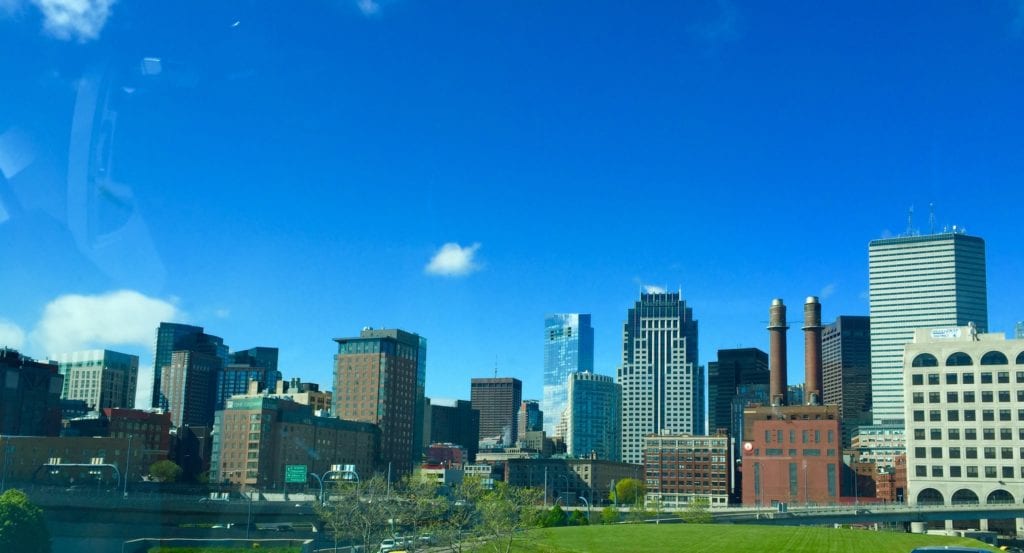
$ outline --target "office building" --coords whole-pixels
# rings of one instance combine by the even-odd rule
[[[657,502],[660,508],[668,510],[682,509],[697,499],[706,499],[711,507],[724,507],[728,505],[731,487],[731,459],[728,434],[723,433],[707,436],[677,435],[651,435],[645,439],[644,461],[647,502]]]
[[[503,446],[510,447],[516,443],[518,427],[517,420],[519,407],[522,401],[522,382],[515,378],[499,378],[472,378],[471,383],[471,400],[472,408],[480,412],[480,423],[479,440],[497,437]]]
[[[972,321],[980,333],[988,331],[985,244],[981,238],[969,236],[954,228],[954,232],[919,236],[907,236],[874,240],[869,244],[869,274],[872,402],[874,423],[903,423],[903,348],[913,338],[914,329],[945,326],[965,326]]]
[[[218,371],[229,363],[229,349],[220,337],[205,334],[203,327],[175,323],[161,322],[157,330],[154,357],[154,368],[153,389],[151,407],[156,408],[169,409],[167,398],[161,398],[163,374],[163,368],[171,364],[173,351],[189,351],[213,357],[219,361],[214,371]],[[216,392],[212,389],[211,394]]]
[[[0,435],[27,436],[58,436],[61,429],[60,395],[63,385],[63,377],[59,374],[57,364],[37,362],[12,349],[2,348],[0,352],[0,387]]]
[[[229,363],[218,373],[216,399],[217,410],[222,409],[227,399],[235,395],[246,394],[248,390],[250,381],[257,381],[264,390],[275,390],[277,382],[281,379],[281,374],[278,370],[278,348],[264,347],[258,347],[245,350],[232,352],[229,357]]]
[[[238,484],[248,488],[283,490],[286,465],[305,465],[308,473],[322,475],[334,465],[354,465],[359,478],[368,479],[381,467],[378,461],[381,432],[375,424],[315,416],[310,407],[287,399],[258,394],[236,396],[228,400],[225,409],[216,413],[210,468],[210,481]],[[254,423],[260,428],[260,432],[249,432]],[[304,491],[308,484],[304,483],[294,487]],[[311,478],[308,485],[316,484]]]
[[[190,426],[210,426],[213,422],[216,400],[216,379],[221,367],[222,360],[214,355],[188,350],[172,352],[170,364],[161,369],[161,395],[175,427]]]
[[[591,372],[575,372],[569,374],[567,391],[568,401],[563,420],[565,426],[564,439],[569,457],[597,459],[618,462],[621,458],[621,387],[612,377]]]
[[[545,318],[543,398],[540,408],[546,415],[543,429],[548,436],[554,436],[567,402],[567,383],[568,375],[573,372],[593,372],[594,362],[594,331],[591,325],[591,314],[549,314]]]
[[[97,411],[106,408],[133,408],[135,403],[139,356],[107,350],[88,350],[75,352],[51,355],[49,359],[57,363],[59,373],[65,376],[61,395],[63,399],[85,401],[90,410]]]
[[[870,318],[865,316],[838,316],[834,323],[823,327],[822,339],[823,403],[831,405],[838,405],[840,414],[844,449],[850,447],[853,432],[858,426],[871,424],[870,322]]]
[[[736,395],[732,398],[731,409],[731,428],[733,433],[729,435],[731,444],[732,459],[740,459],[742,455],[741,446],[745,439],[744,433],[744,412],[748,407],[756,405],[769,405],[769,384],[763,384],[738,385]]]
[[[738,435],[738,429],[733,427],[733,401],[737,396],[741,387],[756,385],[769,385],[769,366],[767,353],[757,348],[743,348],[739,349],[719,349],[717,360],[708,364],[708,424],[709,434],[724,428],[730,436]]]
[[[475,462],[478,447],[480,432],[480,414],[478,410],[473,409],[470,401],[433,399],[430,405],[430,430],[429,437],[431,443],[448,443],[457,445],[465,449],[469,462]]]
[[[853,429],[851,436],[851,449],[855,450],[859,458],[864,462],[874,463],[880,469],[894,467],[897,457],[907,451],[903,423],[890,423],[888,424],[873,424],[860,426]]]
[[[381,430],[380,452],[383,463],[391,463],[393,476],[409,473],[420,462],[423,451],[423,437],[426,400],[425,387],[427,340],[419,335],[396,329],[380,329],[364,328],[358,337],[336,339],[338,351],[334,358],[334,416],[342,419],[376,424]]]
[[[906,345],[903,361],[906,378],[904,398],[907,451],[907,501],[912,505],[938,505],[1018,503],[1024,498],[1024,345],[1024,340],[1007,340],[1002,333],[982,333],[972,326],[950,326],[915,330],[912,341]]]
[[[540,403],[536,400],[524,400],[521,403],[517,416],[517,437],[521,437],[528,432],[542,431],[544,426],[544,414],[540,408]]]
[[[617,379],[622,388],[622,458],[624,462],[638,464],[642,462],[644,437],[653,434],[671,433],[678,434],[703,434],[705,429],[703,379],[699,373],[697,344],[698,326],[680,293],[644,293],[628,312],[623,328],[623,356]]]

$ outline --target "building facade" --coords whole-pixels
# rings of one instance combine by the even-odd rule
[[[210,426],[213,422],[216,400],[216,379],[222,365],[221,359],[213,355],[194,351],[185,350],[172,352],[171,363],[162,369],[161,388],[161,396],[166,404],[166,408],[171,414],[174,427],[189,426]]]
[[[229,348],[223,342],[222,338],[204,333],[203,327],[175,323],[161,322],[157,329],[156,341],[154,351],[154,366],[153,389],[151,407],[168,409],[168,403],[166,399],[161,397],[163,386],[163,368],[171,364],[173,351],[190,351],[216,357],[219,361],[218,370],[229,363]]]
[[[375,424],[315,416],[309,406],[299,404],[288,399],[262,395],[250,396],[231,397],[224,409],[216,413],[209,479],[213,482],[227,482],[264,490],[284,488],[285,465],[305,465],[308,473],[323,474],[336,464],[352,464],[360,478],[369,478],[380,466],[378,457],[381,432]]]
[[[644,463],[647,502],[657,502],[660,508],[673,510],[687,507],[694,499],[707,499],[711,507],[723,507],[728,505],[731,488],[731,458],[728,434],[722,433],[706,436],[680,435],[652,435],[645,438]]]
[[[567,391],[568,401],[563,420],[565,424],[564,437],[568,456],[578,458],[590,458],[618,462],[621,458],[621,387],[612,377],[591,372],[577,372],[569,374]]]
[[[0,387],[0,435],[25,436],[58,436],[61,429],[60,395],[63,387],[63,377],[59,374],[57,365],[35,361],[12,349],[2,348],[0,352]]]
[[[703,435],[705,426],[703,380],[698,362],[697,347],[698,327],[690,309],[678,293],[644,293],[628,312],[623,328],[623,356],[617,379],[622,388],[622,458],[624,462],[638,464],[642,462],[644,437],[653,434],[670,433]]]
[[[248,393],[249,382],[256,381],[260,384],[261,388],[267,390],[275,390],[278,382],[281,378],[281,374],[278,370],[278,360],[279,352],[278,348],[266,347],[257,347],[230,353],[229,362],[217,375],[216,409],[223,409],[226,401],[231,397]]]
[[[139,356],[105,350],[88,350],[53,355],[49,358],[57,363],[59,373],[65,376],[61,395],[62,399],[85,401],[90,410],[97,411],[106,408],[133,408],[135,403]]]
[[[472,378],[471,383],[471,402],[472,408],[480,412],[480,421],[479,440],[498,437],[503,445],[507,447],[515,444],[517,438],[518,424],[518,409],[522,402],[522,382],[515,378]]]
[[[128,492],[132,489],[132,483],[139,482],[149,471],[146,452],[132,443],[129,451],[128,438],[100,437],[12,436],[0,434],[0,469],[4,470],[8,488],[13,483],[60,486],[76,486],[93,490],[100,489],[118,493],[118,498],[123,488],[123,475],[128,474]]]
[[[822,333],[823,404],[838,406],[842,425],[843,447],[850,447],[853,432],[858,426],[871,424],[871,365],[870,318],[865,316],[838,316],[834,323],[825,326]]]
[[[869,247],[869,274],[872,404],[874,424],[903,423],[903,348],[913,337],[914,329],[944,326],[964,326],[972,321],[980,332],[986,332],[988,327],[985,245],[982,239],[955,231],[939,234],[890,238],[871,241]]]
[[[861,460],[875,464],[879,468],[893,467],[898,457],[906,452],[906,440],[903,423],[893,424],[873,424],[861,426],[854,429],[851,436],[851,449],[855,450]]]
[[[441,400],[432,400],[431,404],[430,427],[429,438],[431,443],[448,443],[460,446],[466,450],[468,462],[475,462],[478,447],[480,431],[480,414],[478,410],[473,409],[471,402],[464,400],[455,400],[448,402]]]
[[[540,408],[546,415],[543,429],[548,436],[554,436],[563,412],[567,405],[567,383],[568,375],[573,372],[593,372],[594,362],[594,331],[591,325],[591,314],[550,314],[545,317],[543,397]]]
[[[422,458],[425,409],[426,339],[416,334],[396,329],[379,329],[365,328],[358,337],[336,339],[338,351],[334,358],[334,416],[342,419],[376,424],[381,430],[380,454],[383,463],[391,463],[393,475],[408,474]]]
[[[544,427],[544,414],[540,407],[540,403],[536,400],[523,400],[520,405],[519,411],[517,414],[517,437],[521,437],[528,432],[541,431]]]
[[[546,504],[557,503],[563,506],[587,505],[595,507],[608,501],[614,483],[626,478],[634,478],[639,479],[643,477],[643,469],[642,465],[589,459],[528,458],[506,459],[504,480],[514,486],[541,488],[545,490]]]
[[[717,361],[708,363],[708,425],[709,433],[714,433],[721,429],[726,429],[729,435],[734,436],[738,434],[738,429],[733,427],[733,401],[742,386],[762,385],[767,386],[769,382],[769,373],[768,354],[757,348],[743,348],[739,349],[719,349]]]
[[[904,361],[906,380],[904,399],[906,421],[908,501],[911,505],[1019,502],[1024,499],[1024,340],[1006,340],[1002,333],[981,333],[970,325],[915,330],[913,341],[906,346]]]

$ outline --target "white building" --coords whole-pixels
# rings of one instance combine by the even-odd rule
[[[963,326],[973,321],[981,333],[988,328],[985,255],[984,241],[954,228],[954,232],[919,236],[908,236],[875,240],[869,244],[869,273],[872,406],[873,423],[903,423],[903,348],[912,338],[915,329],[944,326]]]
[[[86,350],[75,352],[51,355],[50,360],[58,362],[58,371],[65,376],[61,399],[84,400],[92,411],[110,407],[134,408],[139,360],[138,356],[107,350]]]
[[[561,421],[565,424],[564,435],[567,453],[570,457],[589,458],[593,455],[598,460],[619,461],[621,453],[621,387],[612,377],[588,372],[573,372],[568,375],[567,407]]]
[[[629,310],[623,331],[623,359],[618,371],[618,381],[622,388],[622,462],[636,464],[642,463],[645,436],[656,434],[690,434],[703,435],[705,430],[704,385],[702,370],[697,361],[697,323],[679,292],[669,293],[659,292],[641,293],[640,300]]]
[[[907,344],[904,356],[905,385],[904,400],[906,421],[908,500],[910,504],[955,504],[1021,502],[1024,498],[1024,340],[1008,340],[1000,333],[977,333],[973,325],[915,330],[913,342]]]

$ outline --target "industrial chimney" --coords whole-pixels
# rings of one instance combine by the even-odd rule
[[[804,396],[806,405],[822,405],[822,344],[821,305],[817,297],[810,296],[805,299],[804,310],[804,324],[803,328],[805,341],[804,348],[805,384]]]
[[[786,333],[788,329],[786,321],[786,308],[781,299],[777,298],[772,300],[771,306],[769,310],[769,323],[768,328],[770,335],[770,355],[769,359],[770,365],[770,389],[769,398],[772,406],[782,406],[787,404],[787,366]]]

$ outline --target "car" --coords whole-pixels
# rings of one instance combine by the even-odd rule
[[[390,553],[394,552],[401,547],[396,539],[388,538],[381,541],[378,553]]]
[[[421,534],[418,539],[419,543],[425,545],[434,545],[436,541],[435,537],[431,534]]]

